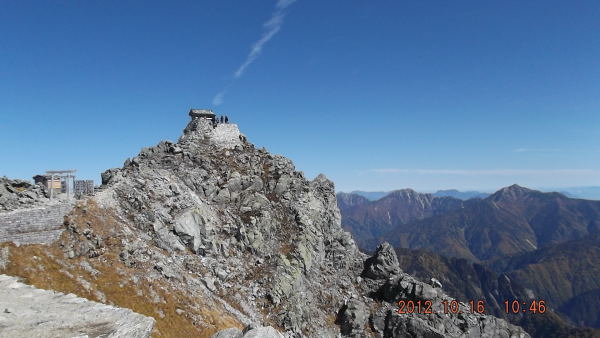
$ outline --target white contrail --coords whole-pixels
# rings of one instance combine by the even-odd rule
[[[256,41],[252,46],[250,52],[243,63],[239,67],[233,75],[233,81],[241,77],[244,73],[248,66],[252,64],[258,57],[260,55],[265,44],[271,40],[280,30],[285,16],[285,10],[297,0],[278,0],[275,6],[275,9],[268,21],[263,24],[263,33],[259,40]],[[216,94],[212,101],[213,106],[217,106],[223,103],[226,92],[231,83]]]
[[[218,106],[223,103],[225,92],[226,92],[224,88],[222,91],[215,95],[215,96],[212,101],[212,103],[214,106]]]

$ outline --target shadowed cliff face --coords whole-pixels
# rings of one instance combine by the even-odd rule
[[[101,193],[76,208],[65,222],[66,230],[58,242],[44,252],[42,246],[6,247],[8,260],[1,272],[22,276],[35,285],[55,288],[126,307],[155,318],[160,336],[209,336],[218,329],[245,325],[256,322],[274,327],[290,336],[334,337],[341,333],[347,336],[459,335],[466,334],[485,336],[520,334],[522,330],[494,317],[472,314],[412,314],[398,315],[395,303],[400,299],[429,300],[438,311],[442,301],[450,299],[440,290],[420,282],[400,270],[393,250],[378,251],[378,255],[366,262],[350,235],[342,229],[333,184],[323,174],[309,181],[284,157],[271,154],[248,143],[235,125],[220,125],[215,128],[207,120],[197,119],[190,122],[177,143],[165,141],[154,147],[142,149],[139,155],[126,161],[122,168],[107,170],[102,176],[104,188]],[[36,263],[32,256],[42,257],[44,264]]]

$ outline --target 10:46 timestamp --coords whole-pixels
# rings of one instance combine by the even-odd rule
[[[514,300],[510,301],[505,299],[504,304],[504,309],[507,314],[513,314],[530,312],[531,313],[538,314],[536,313],[542,314],[546,312],[546,305],[544,300],[536,300],[524,301],[522,302],[518,300]]]

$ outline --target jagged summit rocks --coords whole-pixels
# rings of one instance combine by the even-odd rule
[[[240,133],[237,124],[224,123],[214,124],[211,119],[197,118],[193,118],[188,124],[184,131],[184,133],[178,142],[182,143],[200,141],[210,143],[216,147],[229,149],[241,146],[246,137]]]
[[[103,174],[103,189],[86,205],[78,207],[66,223],[67,230],[54,250],[62,252],[46,258],[55,261],[76,280],[81,274],[73,262],[83,261],[97,271],[119,271],[111,285],[127,285],[142,304],[151,304],[158,332],[174,332],[184,326],[188,335],[192,333],[212,334],[222,329],[257,323],[265,327],[272,326],[288,337],[336,337],[340,334],[357,337],[392,337],[434,335],[475,336],[526,336],[521,329],[491,316],[440,314],[398,314],[396,302],[400,297],[433,299],[439,308],[443,293],[399,271],[394,274],[397,262],[385,246],[370,263],[375,279],[362,275],[368,257],[360,252],[350,234],[341,228],[333,183],[322,174],[309,181],[287,158],[256,148],[234,127],[213,124],[210,120],[197,118],[190,122],[178,142],[164,141],[153,147],[145,148],[135,157],[126,161],[123,167],[109,170]],[[121,306],[129,306],[117,296],[120,289],[104,290],[102,297]],[[91,292],[104,287],[94,276],[88,276],[85,281]],[[177,303],[178,312],[161,305]],[[55,270],[47,269],[36,274],[48,274]],[[31,273],[21,265],[21,274]],[[389,273],[390,279],[378,279]]]

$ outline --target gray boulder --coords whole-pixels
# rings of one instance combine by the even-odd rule
[[[16,179],[10,179],[6,177],[0,177],[0,211],[9,211],[21,208],[28,208],[48,202],[46,189],[41,185],[31,183],[27,181]]]
[[[120,169],[116,168],[111,168],[101,173],[101,179],[102,185],[104,185],[109,184],[109,183],[114,176],[118,171]]]
[[[244,336],[243,335],[242,331],[238,328],[230,328],[219,331],[211,336],[211,338],[241,338]]]
[[[277,331],[277,330],[272,327],[268,326],[269,327],[258,327],[247,331],[243,336],[243,338],[283,338],[283,335]]]
[[[391,276],[400,273],[401,271],[397,257],[393,247],[389,243],[385,242],[379,245],[374,255],[366,260],[363,276],[373,279],[387,279]]]
[[[237,328],[229,328],[218,332],[214,334],[211,338],[283,338],[284,336],[272,327],[259,327],[247,326],[243,331]]]
[[[339,321],[341,326],[341,330],[342,334],[351,337],[361,337],[362,335],[369,316],[369,312],[366,308],[365,304],[355,299],[351,299],[343,308],[340,317]]]

